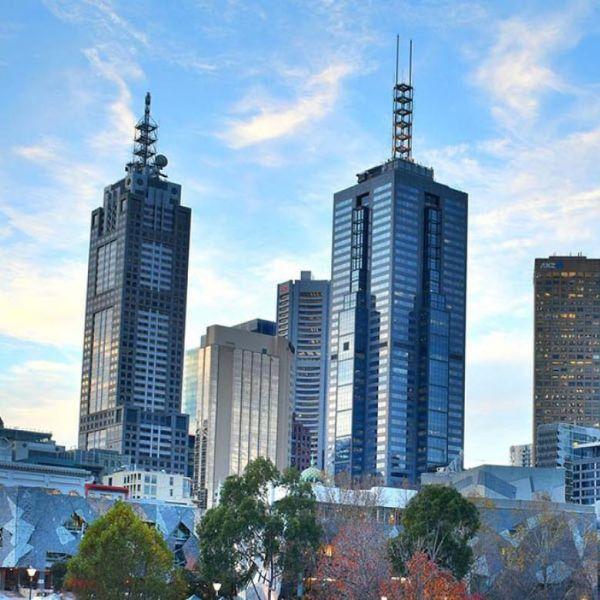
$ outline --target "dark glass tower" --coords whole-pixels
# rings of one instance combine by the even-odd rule
[[[399,156],[358,176],[358,184],[334,195],[331,301],[330,364],[327,434],[328,469],[336,474],[346,470],[353,477],[380,476],[386,485],[417,482],[420,473],[461,460],[464,434],[465,309],[466,305],[467,195],[434,181],[433,171]]]
[[[79,430],[79,448],[86,449],[101,448],[115,450],[130,456],[137,467],[186,474],[188,417],[181,413],[181,396],[191,209],[181,206],[181,186],[168,180],[162,170],[167,164],[166,157],[156,154],[157,126],[150,116],[150,94],[146,95],[145,115],[136,126],[134,160],[126,166],[126,177],[105,188],[103,206],[93,211],[91,223]]]
[[[537,446],[540,440],[538,430],[541,425],[563,423],[592,427],[600,427],[600,259],[587,258],[583,256],[553,256],[535,259],[534,276],[535,295],[534,378],[534,412],[533,419],[534,459],[539,463]]]

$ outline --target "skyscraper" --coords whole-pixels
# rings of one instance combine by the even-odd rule
[[[105,188],[103,206],[92,211],[88,272],[78,447],[82,449],[106,448],[129,455],[138,467],[186,474],[188,419],[181,411],[181,397],[190,227],[190,209],[181,205],[181,186],[168,180],[162,169],[168,164],[165,156],[156,154],[157,126],[150,116],[150,95],[146,94],[144,117],[137,123],[133,159],[127,166],[125,178]]]
[[[534,276],[535,309],[534,320],[534,391],[533,440],[537,441],[537,429],[541,424],[556,423],[567,423],[596,427],[600,425],[600,259],[589,259],[584,256],[553,256],[535,259]]]
[[[313,280],[311,271],[302,271],[299,280],[292,280],[279,284],[277,290],[277,334],[290,340],[295,349],[294,409],[296,420],[310,430],[312,458],[321,469],[323,465],[325,438],[325,416],[328,358],[329,280]]]
[[[195,483],[197,496],[202,507],[210,507],[216,499],[220,486],[228,475],[242,473],[248,462],[260,456],[269,458],[281,470],[289,465],[291,442],[291,378],[293,371],[293,350],[288,340],[240,328],[215,325],[208,328],[199,351],[198,366],[196,465]]]
[[[523,444],[519,445],[510,445],[510,465],[517,467],[529,467],[533,466],[531,454],[532,454],[532,444]]]
[[[412,84],[398,82],[394,89],[394,127],[392,159],[358,175],[358,183],[334,195],[331,301],[330,360],[327,430],[327,469],[334,473],[346,472],[353,477],[379,476],[385,485],[399,485],[405,480],[413,484],[423,472],[461,460],[464,434],[464,390],[467,230],[467,195],[435,181],[432,169],[416,164],[412,158]]]

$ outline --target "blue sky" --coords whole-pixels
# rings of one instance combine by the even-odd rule
[[[328,277],[332,193],[355,183],[354,174],[388,158],[395,35],[414,40],[415,127],[414,154],[417,161],[435,167],[436,179],[470,194],[466,463],[507,462],[509,444],[528,442],[531,430],[533,258],[554,253],[600,255],[600,84],[598,80],[600,11],[596,2],[514,2],[365,0],[197,1],[24,0],[4,4],[0,35],[0,148],[4,157],[0,168],[0,414],[9,425],[53,430],[58,440],[70,446],[76,442],[89,215],[101,203],[103,186],[120,178],[131,153],[132,125],[142,111],[144,92],[153,91],[153,114],[160,125],[159,150],[169,156],[168,176],[183,185],[183,201],[194,210],[188,303],[187,346],[195,345],[206,325],[274,316],[275,284],[307,269]]]

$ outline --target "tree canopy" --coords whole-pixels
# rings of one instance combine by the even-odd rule
[[[269,596],[279,577],[292,584],[299,582],[308,563],[319,546],[321,531],[316,519],[316,503],[310,484],[302,482],[296,469],[288,469],[281,475],[269,459],[260,457],[248,464],[242,476],[231,476],[226,479],[220,491],[219,504],[207,511],[198,528],[200,547],[199,572],[206,589],[208,583],[219,581],[222,585],[220,595],[230,597],[252,583],[258,577],[267,587]],[[272,493],[275,488],[283,488],[284,492],[279,499],[273,500]]]
[[[427,485],[410,501],[402,516],[402,532],[390,542],[390,558],[395,570],[400,574],[405,575],[408,560],[417,552],[423,552],[440,567],[450,570],[457,579],[462,579],[468,572],[473,560],[473,551],[468,543],[480,527],[479,515],[476,507],[453,488],[439,485]]]
[[[139,518],[127,503],[119,501],[104,515],[88,527],[79,547],[78,553],[68,561],[66,585],[75,592],[80,600],[102,599],[107,600],[137,599],[150,600],[182,600],[186,595],[186,586],[174,562],[174,558],[162,536],[155,528]]]

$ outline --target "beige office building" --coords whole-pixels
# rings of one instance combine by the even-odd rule
[[[287,339],[231,327],[215,325],[208,328],[199,350],[197,381],[197,424],[195,472],[195,489],[201,507],[210,507],[216,501],[220,487],[227,476],[242,473],[248,462],[259,456],[269,457],[280,470],[289,465],[291,444],[291,412],[292,407],[291,374],[293,367],[293,348]]]

